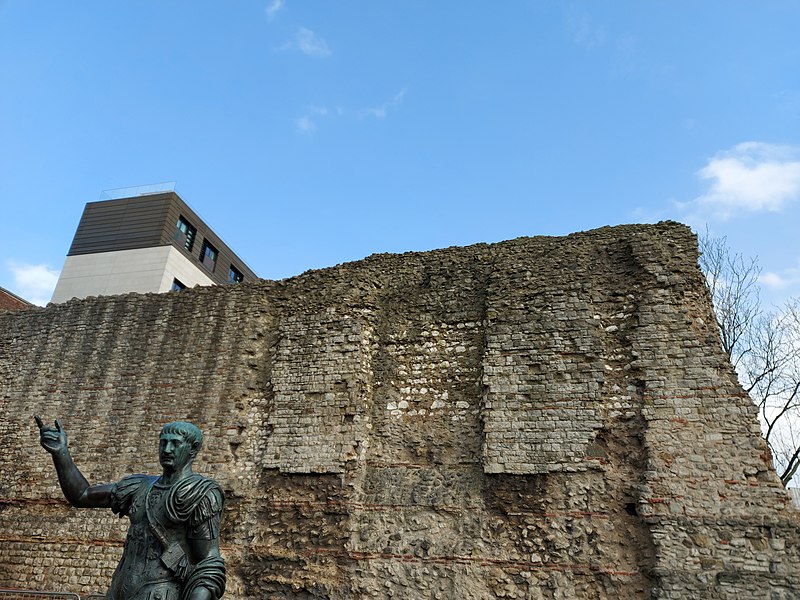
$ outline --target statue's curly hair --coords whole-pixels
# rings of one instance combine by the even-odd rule
[[[197,452],[202,447],[203,435],[200,429],[192,423],[181,421],[175,421],[165,424],[162,428],[161,435],[168,434],[175,434],[183,436],[186,441],[193,445],[197,443]]]

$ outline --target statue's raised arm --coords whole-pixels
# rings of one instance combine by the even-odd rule
[[[45,426],[40,417],[35,415],[35,420],[40,432],[40,444],[52,457],[62,491],[65,497],[73,506],[83,508],[111,508],[111,492],[114,485],[108,484],[91,486],[75,464],[69,452],[66,433],[58,420],[55,420],[55,427]]]

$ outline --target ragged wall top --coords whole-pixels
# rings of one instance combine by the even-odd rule
[[[126,527],[107,514],[72,510],[62,502],[48,458],[37,445],[31,414],[60,418],[69,433],[74,456],[91,481],[113,481],[130,472],[157,472],[156,439],[161,423],[179,418],[198,422],[209,439],[197,469],[220,480],[229,498],[223,545],[230,568],[229,598],[519,598],[762,597],[767,585],[776,598],[790,598],[800,584],[797,517],[772,470],[752,406],[721,350],[697,258],[696,239],[685,226],[669,223],[606,228],[561,238],[526,238],[495,244],[400,255],[381,255],[282,281],[197,289],[176,294],[89,298],[39,310],[0,315],[0,443],[4,458],[0,472],[0,585],[62,585],[86,594],[108,583]]]

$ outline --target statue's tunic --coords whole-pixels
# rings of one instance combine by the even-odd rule
[[[113,576],[107,600],[184,600],[198,586],[207,587],[214,598],[221,598],[225,585],[224,563],[218,556],[209,557],[195,565],[189,562],[189,546],[192,540],[218,540],[220,517],[223,509],[224,497],[218,483],[196,474],[192,474],[170,486],[160,484],[157,477],[138,475],[126,477],[116,484],[112,491],[112,510],[121,517],[128,516],[130,523],[121,560]]]

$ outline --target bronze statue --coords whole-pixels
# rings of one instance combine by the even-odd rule
[[[185,421],[165,424],[160,433],[159,457],[163,472],[161,476],[131,475],[114,484],[90,485],[75,464],[69,453],[66,433],[57,419],[54,427],[46,427],[37,415],[35,419],[40,431],[40,443],[52,456],[62,491],[72,506],[83,508],[111,508],[116,515],[129,517],[130,523],[121,560],[113,576],[106,600],[216,600],[222,597],[225,586],[225,567],[219,551],[219,525],[224,502],[223,492],[216,482],[193,473],[192,464],[202,445],[202,432],[194,425]]]

